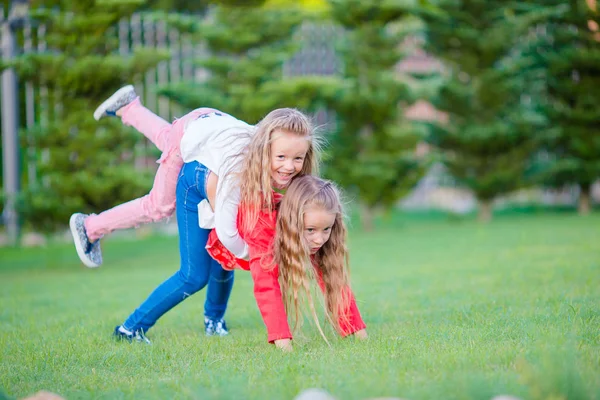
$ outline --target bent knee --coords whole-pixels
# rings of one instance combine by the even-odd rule
[[[154,223],[168,217],[172,216],[176,208],[175,201],[168,204],[155,204],[151,201],[148,202],[151,204],[147,208],[147,215]]]
[[[185,279],[184,277],[184,293],[188,296],[190,296],[195,293],[201,290],[206,286],[208,282],[206,279],[202,280],[194,279]]]
[[[211,274],[211,275],[210,279],[215,282],[220,283],[225,283],[230,281],[233,280],[234,276],[234,271],[222,270],[222,272],[220,271],[219,273],[215,274]]]

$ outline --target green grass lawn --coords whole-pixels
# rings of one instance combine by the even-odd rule
[[[311,324],[306,324],[292,354],[284,354],[266,343],[266,333],[252,295],[250,273],[239,271],[226,318],[232,333],[226,339],[202,336],[204,292],[200,292],[163,317],[149,333],[152,346],[114,342],[110,334],[156,286],[178,268],[177,238],[155,237],[137,241],[114,237],[103,244],[105,265],[95,271],[81,266],[71,245],[54,245],[44,249],[0,249],[0,388],[9,397],[19,398],[45,388],[71,399],[159,399],[182,398],[291,399],[305,387],[323,387],[341,399],[361,399],[380,396],[399,396],[411,399],[487,399],[502,392],[533,399],[600,399],[600,214],[585,218],[569,215],[503,215],[487,227],[470,220],[396,218],[373,234],[351,231],[351,254],[353,287],[370,334],[368,342],[357,342],[351,339],[334,339],[329,349]]]

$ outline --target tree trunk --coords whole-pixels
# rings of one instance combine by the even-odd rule
[[[590,214],[591,208],[590,195],[591,189],[591,185],[587,184],[583,184],[579,186],[581,187],[578,206],[578,213],[581,215],[586,215]]]
[[[491,221],[492,217],[492,204],[491,200],[480,200],[479,207],[478,215],[478,219],[480,222],[487,223]]]
[[[374,208],[362,202],[360,213],[361,224],[364,231],[370,232],[374,230],[374,219],[375,215]]]

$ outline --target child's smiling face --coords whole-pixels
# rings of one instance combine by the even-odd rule
[[[274,139],[271,143],[271,168],[270,172],[273,186],[278,189],[284,189],[288,187],[292,180],[302,169],[310,144],[308,138],[282,130],[275,130],[272,134]]]

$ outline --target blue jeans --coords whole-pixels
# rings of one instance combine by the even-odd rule
[[[205,248],[210,230],[199,228],[198,209],[198,204],[206,198],[206,181],[210,172],[205,166],[197,162],[191,162],[183,165],[178,179],[176,191],[176,211],[179,234],[179,243],[181,264],[179,271],[158,286],[150,295],[129,317],[122,326],[131,331],[142,330],[146,332],[153,326],[160,317],[185,299],[208,285],[205,307],[205,316],[214,319],[220,319],[224,316],[233,284],[234,276],[233,271],[225,271],[208,253]]]

